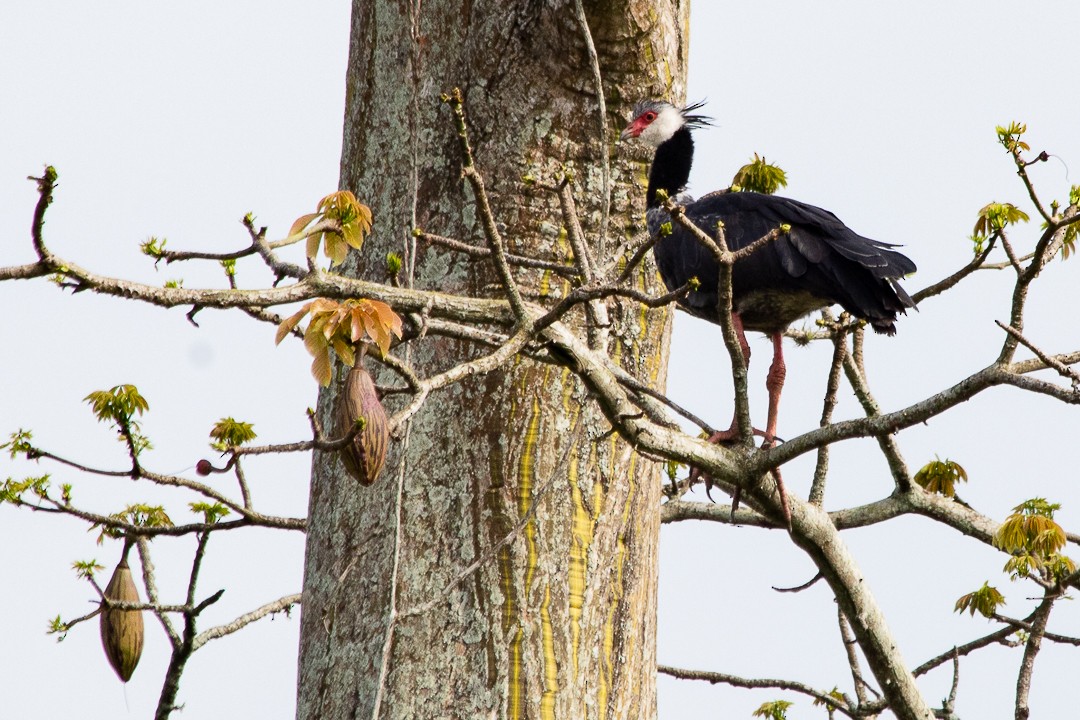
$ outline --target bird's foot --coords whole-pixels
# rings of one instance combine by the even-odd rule
[[[713,444],[728,445],[735,444],[741,439],[737,422],[733,421],[732,425],[727,430],[714,432],[705,440]],[[716,501],[710,496],[713,483],[712,477],[696,468],[690,468],[689,483],[691,487],[700,480],[704,483],[707,498],[714,503]],[[740,490],[736,488],[732,501],[732,518],[738,507],[740,496]],[[766,433],[756,428],[752,428],[752,435],[765,438],[769,437]],[[775,443],[775,439],[770,442]]]

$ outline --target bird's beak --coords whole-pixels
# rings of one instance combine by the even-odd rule
[[[624,142],[629,139],[637,137],[639,133],[635,123],[631,123],[623,130],[620,136],[620,142]]]

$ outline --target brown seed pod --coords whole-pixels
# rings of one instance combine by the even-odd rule
[[[105,653],[110,663],[122,681],[126,683],[131,677],[140,659],[144,640],[144,631],[142,611],[103,608],[100,617],[100,630]],[[140,598],[127,561],[127,550],[117,566],[104,592],[105,597],[110,600],[140,603]]]
[[[347,376],[344,389],[339,397],[337,415],[337,433],[340,437],[350,430],[358,418],[363,418],[364,427],[340,452],[340,456],[347,471],[363,485],[370,485],[376,480],[385,462],[389,433],[386,413],[379,399],[373,380],[366,370],[357,362]]]

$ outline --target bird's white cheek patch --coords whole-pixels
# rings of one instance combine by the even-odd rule
[[[684,125],[685,121],[680,112],[673,107],[665,107],[658,115],[655,120],[644,129],[640,136],[641,140],[654,147],[658,146],[669,139]]]

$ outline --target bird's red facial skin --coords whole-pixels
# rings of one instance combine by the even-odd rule
[[[633,138],[637,138],[645,129],[650,124],[656,119],[657,115],[654,111],[649,111],[633,119],[631,123],[626,127],[622,134],[622,139]]]

